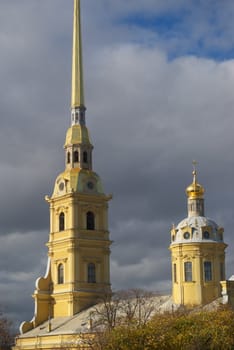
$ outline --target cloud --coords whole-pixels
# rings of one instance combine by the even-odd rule
[[[170,270],[169,233],[172,223],[177,223],[187,215],[185,189],[191,182],[192,159],[198,160],[198,181],[206,187],[206,214],[225,228],[225,240],[230,246],[227,251],[227,275],[232,274],[233,262],[232,251],[234,244],[232,229],[234,224],[232,212],[234,163],[232,152],[234,142],[232,133],[234,109],[233,95],[234,75],[234,60],[222,59],[231,50],[232,42],[230,38],[233,22],[230,18],[234,5],[227,0],[222,8],[217,1],[201,3],[195,8],[195,1],[152,1],[148,0],[122,1],[82,1],[84,49],[85,88],[87,107],[87,123],[94,145],[94,169],[101,175],[106,191],[114,194],[110,207],[110,225],[111,237],[114,241],[112,248],[111,278],[114,290],[126,287],[143,287],[169,293],[171,276]],[[31,319],[33,312],[33,302],[31,296],[36,278],[45,272],[47,248],[43,245],[48,240],[49,223],[49,207],[44,201],[44,194],[52,194],[55,177],[64,169],[64,155],[63,146],[66,129],[71,121],[69,116],[71,55],[72,1],[52,0],[48,2],[35,0],[9,1],[3,0],[0,5],[0,116],[0,209],[0,276],[2,281],[0,285],[1,303],[8,314],[18,321]],[[163,24],[164,32],[155,24],[165,13],[180,19],[172,31]],[[214,22],[205,18],[211,5]],[[201,38],[203,43],[201,49],[198,43]],[[218,59],[216,54],[212,56],[212,51],[218,51]]]
[[[10,318],[14,320],[14,326],[18,327],[21,322],[33,316],[34,305],[31,296],[35,288],[35,282],[38,277],[44,275],[47,261],[47,254],[45,246],[48,237],[48,233],[43,231],[37,231],[24,234],[16,232],[0,236],[0,290],[1,299],[0,302],[0,309]]]
[[[233,164],[232,153],[228,151],[233,148],[232,127],[233,104],[232,95],[234,62],[232,60],[219,63],[212,59],[205,59],[192,56],[184,56],[169,62],[160,50],[148,49],[133,45],[123,46],[104,51],[96,61],[90,73],[94,86],[88,90],[92,109],[90,115],[95,114],[95,119],[88,118],[96,138],[96,165],[104,175],[108,188],[115,188],[116,196],[113,201],[111,219],[115,244],[113,248],[113,283],[126,285],[125,280],[142,285],[140,276],[134,278],[135,267],[139,267],[143,257],[147,257],[154,251],[156,257],[162,250],[167,257],[165,261],[164,269],[169,266],[169,256],[167,249],[169,242],[169,232],[172,222],[176,223],[186,216],[186,200],[184,190],[192,180],[189,165],[193,159],[199,159],[199,180],[207,190],[207,198],[206,213],[226,228],[226,240],[232,247],[233,241],[228,229],[233,225],[231,210],[232,198],[229,191],[233,172]],[[95,91],[95,82],[102,80],[102,90]],[[153,272],[148,280],[149,285],[154,279]],[[228,263],[232,260],[228,250],[227,259]],[[156,260],[154,260],[153,267],[157,269]],[[105,100],[105,104],[99,104],[100,100]],[[230,264],[228,264],[228,276],[230,274]]]

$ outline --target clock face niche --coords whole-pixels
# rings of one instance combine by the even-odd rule
[[[64,190],[64,183],[62,182],[60,182],[59,186],[59,190],[62,191]]]
[[[86,184],[86,189],[89,191],[94,191],[96,189],[96,185],[94,181],[94,180],[91,179],[87,181]]]
[[[59,194],[63,194],[65,190],[65,183],[64,179],[59,179],[58,184],[58,192]]]

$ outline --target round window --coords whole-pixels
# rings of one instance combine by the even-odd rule
[[[91,190],[94,189],[94,183],[90,181],[87,183],[88,190],[89,189]]]
[[[185,232],[183,236],[185,240],[186,239],[189,239],[190,237],[190,233],[189,232]]]
[[[204,231],[203,234],[203,238],[205,239],[209,239],[210,237],[210,233],[208,231]]]

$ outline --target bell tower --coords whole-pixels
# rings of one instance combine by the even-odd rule
[[[45,277],[38,278],[36,282],[36,289],[33,296],[35,300],[35,315],[32,321],[22,323],[21,328],[21,334],[49,319],[62,316],[72,316],[84,309],[96,303],[100,297],[107,293],[111,293],[109,263],[111,242],[109,238],[108,223],[108,202],[112,197],[104,193],[100,177],[92,169],[92,153],[93,147],[90,140],[89,132],[86,126],[86,109],[84,99],[81,28],[80,0],[74,0],[73,39],[72,64],[71,113],[71,125],[67,131],[64,145],[65,153],[65,170],[56,177],[53,193],[45,198],[50,207],[50,231],[48,245],[48,265]]]
[[[206,217],[204,211],[204,188],[197,181],[197,173],[194,162],[193,180],[192,184],[186,188],[188,211],[188,216],[177,225],[172,227],[170,248],[172,261],[172,291],[173,299],[176,304],[184,305],[189,307],[207,304],[221,296],[221,286],[220,281],[225,281],[225,250],[227,246],[223,240],[223,228],[218,226],[214,221]]]

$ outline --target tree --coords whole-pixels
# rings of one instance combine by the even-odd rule
[[[128,324],[133,322],[138,326],[146,324],[150,319],[154,310],[154,302],[153,298],[154,294],[152,292],[141,289],[131,289],[126,292],[125,298],[122,297],[122,301],[121,305],[122,309],[122,313],[124,316],[125,320]]]
[[[13,343],[13,335],[11,330],[11,326],[12,324],[1,312],[0,314],[0,349],[2,350],[6,350],[11,349],[12,341]]]
[[[234,311],[227,307],[221,306],[215,311],[188,310],[181,308],[174,312],[155,313],[154,306],[154,299],[150,293],[139,290],[127,290],[129,291],[115,293],[115,295],[107,295],[105,299],[102,303],[94,307],[90,319],[90,327],[86,333],[82,333],[74,337],[74,343],[77,349],[94,350],[192,350],[234,350]]]
[[[152,298],[153,293],[140,289],[132,289],[124,291],[119,291],[112,294],[108,292],[102,297],[97,305],[93,307],[92,312],[90,312],[90,322],[88,333],[81,333],[74,337],[70,345],[72,344],[79,349],[101,350],[108,349],[109,343],[111,336],[115,334],[115,329],[121,329],[121,326],[125,330],[131,327],[139,328],[146,325],[152,315],[154,308],[154,303]],[[66,349],[65,344],[63,344],[63,348]]]
[[[147,323],[137,327],[131,325],[125,326],[122,325],[114,328],[107,336],[106,344],[102,350],[144,350],[213,350],[234,350],[234,311],[221,308],[216,311],[193,313],[195,312],[157,314]]]

